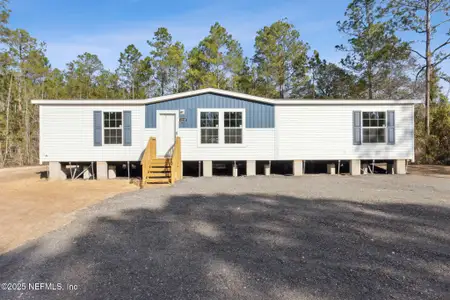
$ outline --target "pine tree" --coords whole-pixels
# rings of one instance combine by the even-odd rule
[[[291,92],[299,84],[304,81],[307,70],[307,55],[308,45],[300,39],[300,33],[295,29],[293,25],[284,20],[280,20],[258,31],[255,40],[255,54],[253,58],[257,68],[258,76],[258,80],[263,83],[261,86],[265,89],[264,95],[268,97],[277,97],[284,98],[289,97]]]
[[[441,29],[443,25],[450,21],[449,15],[450,7],[450,0],[385,0],[386,5],[383,9],[384,13],[391,13],[390,17],[394,20],[397,27],[402,30],[411,31],[423,36],[425,43],[425,48],[423,52],[412,50],[419,58],[424,60],[424,63],[420,65],[416,78],[425,70],[425,102],[426,112],[425,119],[426,133],[430,136],[430,124],[431,84],[433,70],[438,68],[441,63],[448,59],[450,55],[444,52],[445,47],[450,44],[450,37],[445,41],[437,45],[432,50],[432,43],[436,34]],[[450,36],[450,29],[446,29],[445,35]],[[438,22],[433,23],[432,19],[437,19],[440,17]]]
[[[188,56],[188,61],[189,69],[187,75],[187,79],[191,86],[197,88],[212,87],[222,89],[233,89],[238,75],[242,70],[244,63],[243,51],[239,43],[228,33],[226,29],[216,22],[210,29],[209,35],[202,40],[199,45],[191,50]]]
[[[182,43],[178,42],[173,43],[172,37],[166,28],[162,27],[157,29],[152,40],[147,42],[151,48],[150,55],[150,61],[154,69],[154,78],[156,90],[154,93],[155,96],[160,96],[176,92],[180,90],[180,82],[182,77],[185,58],[184,53],[184,47]]]
[[[409,56],[409,48],[407,43],[403,42],[396,36],[391,22],[382,20],[377,13],[376,0],[352,0],[348,6],[345,15],[347,19],[343,22],[339,21],[337,24],[339,31],[349,36],[348,45],[337,45],[336,49],[346,52],[347,56],[341,60],[342,65],[360,76],[366,82],[368,99],[373,99],[378,97],[378,92],[384,88],[379,85],[377,81],[387,76],[389,68],[394,64],[398,64],[407,60]]]
[[[139,70],[142,55],[140,51],[133,45],[129,45],[120,55],[119,62],[119,66],[116,71],[125,90],[127,94],[131,99],[135,99],[136,94],[136,90],[139,89],[139,83],[137,80],[137,74]]]

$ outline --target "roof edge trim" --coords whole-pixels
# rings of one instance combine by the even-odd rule
[[[128,105],[142,105],[155,103],[177,99],[186,97],[190,97],[208,93],[212,93],[225,96],[274,105],[306,105],[310,104],[321,105],[360,104],[364,104],[368,105],[373,104],[418,104],[422,103],[422,100],[415,99],[401,100],[374,100],[360,99],[356,100],[344,99],[273,99],[261,97],[235,92],[212,88],[206,88],[193,91],[184,92],[175,94],[146,99],[133,99],[128,100],[124,99],[116,100],[111,99],[71,100],[51,100],[37,99],[30,101],[34,104],[43,105],[59,104],[58,105]]]

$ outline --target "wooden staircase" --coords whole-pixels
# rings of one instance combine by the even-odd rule
[[[170,160],[168,159],[163,158],[159,159],[153,159],[151,164],[147,170],[146,179],[146,183],[149,184],[167,184],[171,183],[171,169]]]
[[[177,137],[172,153],[172,157],[164,158],[156,158],[156,138],[152,137],[149,140],[141,161],[142,169],[142,186],[151,185],[156,185],[173,184],[178,180],[182,179],[181,145],[180,137]]]

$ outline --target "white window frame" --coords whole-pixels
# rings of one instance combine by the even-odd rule
[[[219,109],[215,108],[204,108],[200,109],[197,109],[197,143],[198,147],[213,148],[222,147],[220,148],[226,147],[235,148],[246,147],[245,141],[246,123],[246,116],[245,109],[241,108],[223,108]],[[201,144],[201,120],[200,118],[201,112],[219,112],[219,143],[215,144]],[[242,143],[238,144],[225,144],[225,122],[224,113],[227,112],[242,112]]]
[[[370,145],[374,145],[387,144],[388,137],[387,136],[387,124],[388,120],[387,111],[383,110],[368,110],[364,111],[361,111],[361,144]],[[372,113],[374,112],[384,112],[385,114],[385,123],[384,127],[364,127],[364,121],[363,114],[366,113]],[[364,129],[384,129],[385,134],[384,135],[384,142],[372,142],[374,143],[368,142],[364,142]]]
[[[244,123],[243,125],[244,117],[243,119],[244,114],[243,112],[233,111],[224,111],[223,115],[224,119],[224,144],[226,144],[239,145],[243,143],[243,139]],[[240,131],[240,137],[241,141],[239,142],[235,142],[238,141],[226,143],[227,134],[227,130],[232,131]],[[233,128],[231,125],[231,121],[236,121],[236,116],[233,120],[232,116],[229,116],[229,125],[227,128],[226,123],[227,119],[226,118],[226,114],[239,114],[242,116],[240,117],[241,125],[238,127],[234,126]],[[235,138],[239,135],[233,134],[229,134],[229,138],[233,137]]]
[[[202,145],[211,145],[209,146],[219,145],[220,143],[220,126],[221,120],[220,113],[219,111],[211,110],[207,110],[203,111],[200,111],[198,114],[198,126],[199,140],[198,142]],[[217,113],[217,120],[218,122],[216,127],[201,127],[201,116],[202,112],[211,113]],[[201,140],[201,133],[202,129],[216,129],[217,131],[217,136],[218,140],[217,143],[202,143]]]
[[[124,111],[120,110],[103,110],[101,115],[102,119],[102,142],[103,142],[102,146],[111,147],[123,146],[124,138],[124,128],[123,123],[124,115]],[[116,113],[119,112],[122,114],[122,123],[121,127],[117,128],[113,128],[111,127],[105,128],[104,123],[104,113]],[[106,136],[105,133],[105,129],[118,129],[120,128],[121,129],[122,139],[122,143],[114,144],[106,144],[105,141]]]

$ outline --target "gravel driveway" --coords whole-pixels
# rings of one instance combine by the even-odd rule
[[[94,206],[76,213],[76,221],[35,241],[31,242],[0,257],[0,282],[16,283],[9,288],[22,287],[22,291],[0,291],[0,299],[275,299],[450,299],[450,179],[417,176],[373,175],[356,177],[344,176],[265,177],[235,178],[188,178],[171,187],[142,190],[116,196]]]

